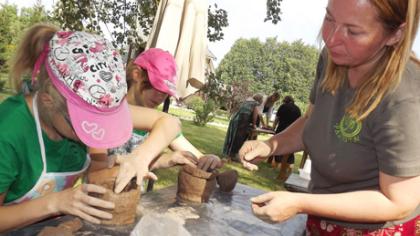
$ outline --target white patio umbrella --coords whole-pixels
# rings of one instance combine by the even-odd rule
[[[160,48],[169,51],[175,57],[178,67],[178,73],[179,79],[177,85],[177,92],[181,100],[194,93],[205,84],[205,75],[207,51],[207,36],[208,0],[161,0],[156,14],[153,26],[146,48]]]

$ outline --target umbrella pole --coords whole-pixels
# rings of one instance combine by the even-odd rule
[[[132,50],[132,46],[130,43],[129,48],[127,58],[126,66],[128,66],[129,63],[131,58]]]
[[[170,98],[169,96],[165,99],[162,111],[166,113],[168,113],[170,104]]]

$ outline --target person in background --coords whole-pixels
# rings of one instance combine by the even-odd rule
[[[176,83],[177,79],[176,70],[176,62],[172,55],[168,52],[158,48],[151,48],[141,53],[133,62],[130,62],[127,68],[127,75],[128,89],[127,100],[129,104],[141,107],[153,108],[154,109],[165,101],[168,96],[172,96],[176,98]],[[164,153],[157,158],[150,167],[151,170],[162,168],[167,168],[176,165],[186,164],[197,167],[201,169],[211,171],[222,166],[220,158],[215,155],[209,154],[205,155],[195,148],[180,132],[169,146],[174,151]],[[148,137],[148,132],[144,130],[137,130],[135,129],[131,138],[122,146],[108,150],[108,154],[111,158],[111,163],[113,158],[119,158],[120,161],[124,159],[119,156],[129,154]],[[103,150],[96,150],[92,149],[91,152],[95,155],[102,153],[107,153]],[[155,175],[153,179],[157,179]]]
[[[12,76],[18,89],[22,75],[28,72],[32,73],[32,82],[36,84],[34,93],[27,95],[19,94],[8,98],[0,104],[0,232],[16,229],[59,214],[68,214],[77,216],[94,223],[100,223],[100,219],[109,219],[113,216],[103,209],[113,209],[115,204],[91,196],[92,193],[102,194],[107,190],[103,187],[91,184],[84,184],[71,188],[89,166],[90,160],[87,154],[87,146],[102,148],[110,148],[123,144],[131,135],[133,127],[152,130],[148,141],[139,148],[146,160],[153,160],[175,137],[180,130],[179,120],[163,113],[152,110],[129,106],[126,101],[127,85],[125,81],[125,71],[121,57],[116,49],[103,37],[83,32],[60,31],[52,26],[40,24],[28,29],[18,48],[12,68]],[[134,175],[141,179],[148,174],[148,163],[133,161],[122,169],[122,172]],[[120,176],[116,187],[122,189],[132,177]]]
[[[301,213],[308,214],[306,229],[308,235],[419,235],[420,191],[420,92],[420,63],[411,50],[419,26],[420,2],[416,0],[387,1],[371,0],[329,0],[321,31],[325,46],[318,63],[315,82],[310,95],[310,104],[305,115],[297,120],[284,131],[265,141],[251,141],[244,144],[240,151],[240,157],[245,168],[256,169],[255,163],[271,155],[283,155],[301,150],[305,147],[312,159],[310,193],[272,192],[251,199],[254,214],[265,219],[280,222]]]
[[[282,104],[278,109],[276,114],[276,118],[273,125],[276,135],[284,130],[302,115],[299,107],[295,105],[294,100],[291,96],[285,96],[282,102]],[[274,156],[274,163],[281,163],[280,172],[278,178],[282,181],[286,180],[290,174],[292,170],[293,166],[295,160],[294,153],[284,155],[280,156]]]
[[[274,106],[276,102],[280,99],[280,95],[278,92],[274,92],[269,96],[263,96],[263,100],[261,104],[258,107],[258,111],[259,113],[257,121],[257,127],[260,126],[260,121],[263,129],[264,128],[271,129],[270,122],[273,111]],[[264,114],[265,116],[265,122],[264,119]]]
[[[233,161],[239,162],[239,159],[237,155],[240,148],[250,135],[251,130],[257,128],[257,121],[259,113],[258,106],[262,104],[263,96],[260,94],[256,94],[251,98],[246,99],[244,103],[240,107],[238,111],[233,115],[229,123],[228,129],[226,135],[223,150],[223,154],[229,157]]]

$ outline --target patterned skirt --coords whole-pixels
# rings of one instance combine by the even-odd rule
[[[385,228],[373,230],[363,229],[357,229],[349,228],[330,223],[315,216],[309,215],[306,225],[306,235],[309,236],[420,236],[420,216],[418,216],[409,221],[402,224]]]

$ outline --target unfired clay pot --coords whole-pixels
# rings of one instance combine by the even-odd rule
[[[235,170],[231,170],[218,174],[217,178],[217,183],[219,186],[220,191],[225,192],[231,192],[234,188],[237,182],[238,178],[238,172]]]
[[[94,184],[102,186],[106,188],[107,190],[105,194],[97,195],[95,193],[95,196],[107,201],[113,202],[115,204],[115,208],[112,210],[103,210],[107,211],[113,215],[113,218],[110,220],[101,220],[101,223],[107,225],[125,225],[134,223],[136,215],[136,209],[140,199],[140,189],[137,185],[135,179],[132,179],[131,181],[124,189],[121,193],[117,194],[114,191],[115,182],[118,174],[119,166],[114,167],[109,169],[105,169],[90,173],[88,176],[88,182]]]
[[[209,199],[216,186],[216,178],[217,173],[203,171],[203,170],[186,165],[179,171],[178,177],[178,185],[177,196],[179,200],[193,202],[197,203],[208,202]]]

